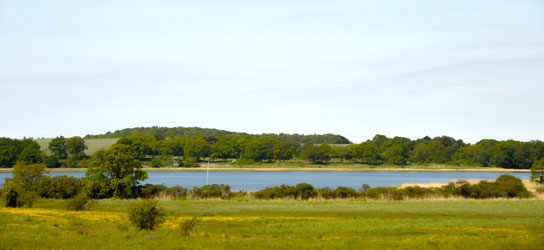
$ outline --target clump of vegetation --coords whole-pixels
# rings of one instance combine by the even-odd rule
[[[160,198],[181,199],[186,198],[188,194],[188,189],[180,186],[178,185],[176,185],[176,186],[168,188],[163,189],[158,195],[159,199]]]
[[[81,193],[68,201],[66,205],[66,210],[73,211],[80,211],[87,210],[89,209],[91,204],[89,198],[85,193]]]
[[[230,187],[229,185],[219,184],[221,185],[215,184],[211,184],[213,185],[205,185],[201,187],[193,187],[191,194],[192,194],[194,198],[226,198],[230,197],[231,191],[230,192]]]
[[[186,236],[190,235],[190,232],[194,229],[195,225],[196,227],[197,217],[191,217],[193,218],[181,221],[178,227],[182,234],[182,235]]]
[[[535,161],[531,168],[531,180],[537,183],[544,184],[544,157],[540,159],[536,161]]]
[[[136,204],[130,209],[129,218],[134,225],[141,230],[153,230],[159,225],[164,222],[166,216],[162,208],[158,207],[158,201],[148,199],[140,202]]]

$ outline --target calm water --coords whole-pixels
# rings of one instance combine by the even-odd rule
[[[326,187],[336,188],[338,186],[345,186],[354,188],[358,188],[364,183],[368,184],[372,187],[381,186],[394,186],[409,182],[448,182],[454,179],[480,179],[484,180],[495,179],[504,173],[482,172],[307,172],[303,171],[297,172],[290,171],[282,172],[250,172],[243,171],[239,172],[209,172],[209,184],[227,184],[231,186],[232,190],[245,190],[252,191],[282,184],[294,185],[301,182],[311,183],[315,188]],[[160,184],[164,184],[168,186],[180,185],[188,188],[205,185],[206,176],[206,172],[148,172],[149,178],[143,183]],[[85,172],[52,172],[51,176],[60,175],[69,175],[77,177],[83,177]],[[508,173],[522,179],[529,179],[531,173]],[[5,177],[11,177],[11,173],[0,173],[0,183],[3,183]]]

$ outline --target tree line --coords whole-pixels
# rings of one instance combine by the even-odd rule
[[[504,168],[525,169],[530,169],[534,162],[544,157],[544,143],[540,141],[521,142],[512,140],[502,141],[488,139],[482,140],[475,144],[468,144],[447,136],[430,138],[426,137],[414,140],[404,137],[397,137],[389,138],[383,135],[377,135],[372,139],[359,144],[350,144],[346,146],[324,144],[305,144],[295,143],[268,136],[254,137],[247,135],[228,135],[173,138],[159,140],[149,135],[131,135],[120,139],[117,143],[130,146],[134,155],[138,158],[165,156],[181,156],[190,161],[198,161],[205,157],[213,160],[225,160],[230,159],[249,160],[257,163],[262,162],[285,161],[295,159],[302,159],[314,163],[324,163],[333,160],[375,165],[384,164],[404,165],[409,164],[445,164],[488,167],[492,166]]]
[[[540,141],[521,142],[512,140],[502,141],[487,139],[471,144],[446,136],[432,138],[428,137],[414,140],[404,137],[396,137],[390,138],[383,135],[377,135],[372,139],[358,144],[338,145],[307,143],[303,144],[272,136],[258,136],[234,134],[220,135],[171,137],[165,138],[144,134],[127,135],[118,140],[116,144],[127,145],[134,157],[154,167],[169,166],[197,166],[199,161],[205,160],[218,161],[233,161],[250,164],[282,161],[297,160],[323,164],[332,161],[339,161],[372,165],[389,164],[395,165],[420,164],[447,164],[454,165],[529,169],[538,160],[544,158],[544,143]],[[0,138],[0,167],[12,167],[18,162],[29,164],[34,163],[44,163],[49,167],[58,167],[62,164],[71,167],[87,167],[89,164],[84,153],[86,147],[84,138],[79,137],[65,138],[61,136],[52,140],[49,145],[49,156],[41,151],[39,145],[31,139],[18,140],[7,138]]]
[[[44,163],[48,167],[53,168],[61,166],[61,160],[66,160],[68,166],[74,166],[76,162],[85,158],[86,156],[84,152],[87,148],[84,139],[78,136],[67,138],[60,136],[51,141],[48,147],[50,154],[48,155],[40,149],[40,145],[32,139],[27,138],[20,140],[2,137],[0,140],[0,167],[12,167],[17,163],[27,164]]]

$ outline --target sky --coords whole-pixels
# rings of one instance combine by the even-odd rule
[[[93,1],[52,0],[0,0],[0,137],[48,137],[98,134],[125,128],[148,126],[194,126],[252,133],[340,134],[357,143],[370,139],[376,134],[417,138],[447,135],[473,143],[485,138],[523,140],[544,140],[544,2],[540,0],[509,0],[393,1],[389,0],[347,1],[292,0],[264,1],[97,0]]]

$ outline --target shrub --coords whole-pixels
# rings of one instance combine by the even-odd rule
[[[221,185],[215,184],[211,184],[213,185],[205,185],[201,187],[193,187],[192,192],[193,196],[196,198],[224,198],[229,197],[231,193],[229,185],[219,184]]]
[[[16,207],[22,207],[24,206],[30,208],[32,207],[34,203],[39,197],[37,193],[30,191],[26,191],[22,190],[24,191],[20,191],[16,201]]]
[[[154,185],[152,184],[146,184],[142,186],[138,186],[137,196],[145,199],[149,199],[154,197],[158,195],[161,192],[166,189],[166,186],[165,186],[161,184]]]
[[[297,194],[296,187],[283,184],[279,186],[269,187],[268,187],[262,190],[254,192],[254,197],[260,199],[267,199],[288,198],[296,198]]]
[[[156,168],[163,167],[163,163],[162,163],[161,159],[157,158],[154,158],[151,162],[151,167]]]
[[[324,199],[334,199],[336,198],[336,194],[335,190],[331,189],[327,187],[322,188],[318,189],[317,190],[317,196]]]
[[[49,176],[44,176],[41,180],[39,184],[39,195],[43,198],[65,199],[72,198],[79,194],[83,189],[85,185],[81,179],[72,176],[63,175],[51,177]]]
[[[152,230],[162,223],[165,218],[165,214],[162,209],[157,206],[158,201],[147,199],[149,200],[144,200],[140,202],[133,206],[130,210],[129,218],[132,223],[141,230]]]
[[[54,155],[50,155],[45,157],[44,162],[47,168],[57,168],[61,166],[61,162],[59,161],[58,157]]]
[[[180,186],[178,185],[176,185],[176,186],[164,189],[158,194],[159,197],[164,198],[170,198],[177,199],[186,198],[188,193],[188,189]]]
[[[4,192],[4,198],[6,201],[5,206],[8,207],[17,207],[17,202],[19,195],[17,191],[12,188],[8,187]]]
[[[310,198],[311,197],[316,195],[315,190],[313,186],[307,183],[300,183],[295,186],[296,191],[296,197],[302,199],[306,200]]]
[[[357,195],[357,193],[353,188],[341,186],[338,186],[335,191],[336,198],[349,198],[356,197]]]
[[[362,191],[366,191],[370,189],[370,185],[368,184],[362,184],[360,190]]]
[[[182,233],[184,236],[188,236],[195,226],[197,221],[197,218],[195,217],[192,218],[187,220],[182,221],[179,225],[179,228]]]
[[[199,165],[197,159],[197,158],[192,157],[188,157],[184,159],[183,164],[184,167],[198,167]]]
[[[544,157],[534,162],[531,168],[531,180],[538,183],[544,183]]]
[[[73,211],[77,211],[88,210],[91,204],[89,201],[90,201],[89,197],[85,194],[81,193],[68,201],[66,205],[66,210]]]

